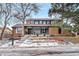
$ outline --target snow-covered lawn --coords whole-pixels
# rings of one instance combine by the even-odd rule
[[[47,46],[53,46],[51,47],[56,46],[62,46],[71,45],[75,45],[73,43],[69,42],[68,43],[68,44],[64,42],[62,43],[55,41],[51,41],[39,40],[32,40],[34,41],[27,39],[29,40],[26,40],[18,46],[21,47],[29,47],[34,46],[34,47]]]
[[[12,42],[9,42],[4,44],[0,47],[8,47],[12,46],[12,44],[11,46]]]
[[[18,46],[22,47],[25,46],[23,47],[28,46],[39,46],[37,47],[42,46],[58,46],[58,43],[54,42],[52,43],[33,43],[29,44],[25,43],[27,44],[23,43],[20,45]]]
[[[71,45],[75,45],[73,43],[69,42],[65,43],[67,42],[60,42],[53,40],[52,41],[48,40],[31,40],[30,36],[29,38],[26,39],[22,41],[20,40],[15,40],[14,42],[14,46],[23,47],[30,47],[35,46],[33,47],[38,47],[43,46],[41,47],[45,46],[49,47],[50,46],[62,46]],[[0,47],[8,47],[12,46],[12,42],[11,41],[4,44],[1,46]]]

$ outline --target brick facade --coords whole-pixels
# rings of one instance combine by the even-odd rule
[[[55,35],[59,34],[58,31],[58,27],[49,27],[49,34],[51,35]]]
[[[27,19],[27,22],[24,24],[24,34],[28,34],[28,32],[30,33],[30,32],[33,32],[31,31],[32,30],[32,28],[27,30],[28,27],[39,27],[39,28],[42,27],[43,28],[42,31],[41,31],[41,29],[40,30],[38,29],[39,31],[36,31],[36,34],[38,32],[38,33],[41,32],[43,34],[43,32],[47,32],[47,34],[49,34],[49,35],[59,35],[59,34],[62,34],[60,32],[63,32],[61,31],[61,28],[59,28],[59,27],[61,23],[58,22],[61,22],[61,20],[52,20],[52,19],[46,19],[45,17],[44,19]],[[17,28],[23,28],[22,26],[22,24],[17,24],[12,27],[13,28],[13,36],[16,36],[16,34],[18,34],[16,31]],[[30,20],[30,22],[28,22]],[[21,32],[21,34],[23,33]],[[30,22],[32,22],[30,23]],[[52,24],[52,23],[54,23]],[[57,24],[55,25],[55,24]],[[46,29],[46,28],[48,28]],[[23,29],[22,30],[23,31]],[[58,24],[59,23],[59,24]],[[45,28],[44,27],[45,27]],[[35,30],[35,29],[34,29]],[[48,32],[47,32],[48,31]],[[35,32],[34,33],[35,33]]]
[[[16,28],[12,28],[12,36],[15,36],[16,34]]]

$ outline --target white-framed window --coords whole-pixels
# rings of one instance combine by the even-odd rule
[[[39,22],[40,21],[35,21],[35,24],[38,24]]]
[[[39,21],[39,24],[42,24],[42,21]]]
[[[43,24],[46,24],[46,21],[43,21]]]
[[[16,33],[22,33],[22,28],[16,28]]]
[[[50,21],[47,21],[47,24],[50,24]]]

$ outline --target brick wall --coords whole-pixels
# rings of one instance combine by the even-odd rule
[[[22,38],[21,37],[22,35],[18,33],[16,33],[16,28],[12,28],[12,37],[18,40]]]
[[[16,34],[16,28],[12,28],[12,36],[15,36]]]
[[[49,27],[49,34],[52,35],[57,35],[58,33],[58,27]]]

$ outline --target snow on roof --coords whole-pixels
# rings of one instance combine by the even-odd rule
[[[17,24],[13,26],[12,27],[12,28],[16,27],[17,28],[21,28],[22,26],[22,24]]]

